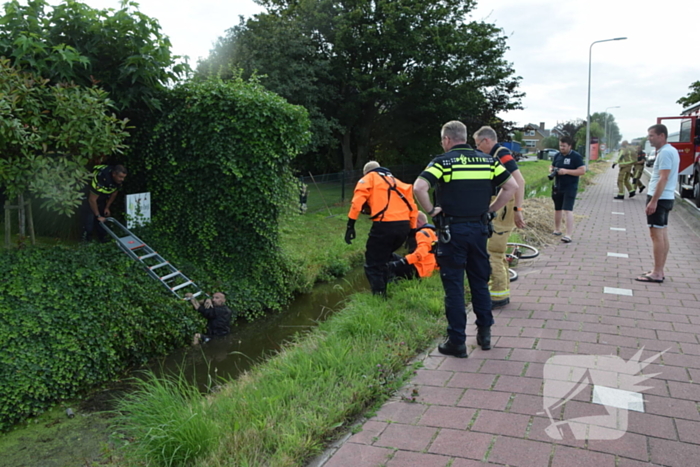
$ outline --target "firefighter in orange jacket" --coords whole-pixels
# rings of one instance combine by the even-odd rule
[[[373,222],[366,245],[365,260],[365,272],[373,294],[385,295],[388,276],[387,263],[392,260],[392,255],[406,240],[412,228],[416,228],[418,211],[413,198],[412,186],[404,183],[394,177],[388,169],[379,166],[378,162],[370,161],[363,168],[363,176],[356,185],[349,213],[345,240],[349,245],[356,235],[354,225],[366,202],[370,210],[370,218]]]
[[[429,277],[437,267],[436,259],[433,250],[433,246],[438,240],[434,226],[427,223],[427,217],[423,212],[419,212],[417,222],[418,228],[412,232],[407,241],[409,254],[402,258],[398,255],[394,254],[394,261],[388,263],[389,273],[398,278],[403,278],[408,279]]]

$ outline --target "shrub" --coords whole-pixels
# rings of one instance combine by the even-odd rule
[[[88,245],[77,249],[62,248],[14,250],[0,253],[0,341],[0,430],[8,428],[11,424],[40,413],[57,401],[74,397],[89,388],[114,378],[130,366],[141,364],[154,355],[162,354],[187,342],[203,323],[194,309],[173,300],[158,283],[149,278],[137,265],[112,245]]]

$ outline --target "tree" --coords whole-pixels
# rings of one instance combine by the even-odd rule
[[[583,125],[576,133],[574,139],[575,139],[576,147],[581,147],[582,145],[585,149],[586,141],[586,125]],[[602,125],[595,121],[592,121],[590,125],[590,134],[591,138],[602,138],[604,131]]]
[[[89,174],[85,168],[89,159],[96,155],[108,155],[123,148],[122,140],[128,135],[125,130],[126,122],[106,113],[112,106],[104,91],[97,88],[85,88],[72,84],[51,85],[48,80],[34,74],[23,72],[11,66],[8,59],[0,58],[0,151],[0,186],[4,186],[8,199],[20,198],[27,192],[44,200],[44,207],[66,215],[71,214],[80,203],[85,182]]]
[[[243,68],[245,77],[257,72],[268,76],[264,84],[293,103],[306,106],[312,118],[316,146],[311,149],[336,161],[334,139],[342,150],[343,168],[348,169],[361,167],[369,158],[381,156],[383,163],[418,158],[424,161],[427,154],[439,149],[436,136],[442,123],[452,119],[460,119],[473,129],[487,122],[494,122],[498,112],[519,108],[521,95],[517,90],[520,78],[515,76],[511,64],[505,61],[506,39],[501,30],[488,23],[463,21],[475,5],[474,0],[402,0],[388,1],[358,0],[353,2],[333,0],[259,0],[268,11],[244,22],[229,32],[197,72],[204,74],[217,73],[233,65]]]
[[[558,148],[559,143],[559,139],[556,135],[551,135],[543,139],[542,143],[542,147],[547,148],[554,148],[554,149]]]
[[[569,136],[574,137],[582,126],[585,127],[587,121],[580,119],[573,120],[567,121],[563,123],[559,123],[554,127],[558,130]]]
[[[681,98],[676,102],[684,107],[689,107],[699,102],[700,102],[700,81],[696,81],[689,86],[690,91],[687,96]]]
[[[188,65],[176,62],[181,57],[171,55],[169,38],[161,33],[158,21],[138,12],[138,4],[129,0],[123,0],[119,10],[97,10],[73,0],[68,0],[46,12],[48,4],[45,0],[29,0],[26,5],[20,5],[19,0],[12,0],[4,5],[5,14],[0,20],[0,55],[8,58],[14,66],[36,73],[54,84],[70,82],[87,87],[98,85],[109,93],[115,107],[122,115],[133,119],[138,109],[159,109],[161,104],[161,92],[189,71]]]

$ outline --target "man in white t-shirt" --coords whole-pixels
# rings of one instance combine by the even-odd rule
[[[653,255],[654,265],[652,270],[639,276],[636,280],[642,282],[661,283],[665,280],[664,268],[670,247],[667,228],[668,222],[668,216],[673,207],[678,177],[680,158],[677,149],[667,143],[668,131],[665,125],[658,124],[651,126],[648,130],[648,141],[658,152],[655,160],[647,194],[646,214],[653,246]]]

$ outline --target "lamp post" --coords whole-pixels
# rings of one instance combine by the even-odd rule
[[[585,160],[586,168],[589,164],[590,158],[590,101],[591,91],[590,93],[591,85],[591,68],[592,48],[594,44],[603,42],[623,40],[628,39],[625,37],[619,37],[617,38],[607,39],[605,40],[595,41],[590,45],[589,50],[588,90],[587,116],[586,135]]]
[[[604,139],[606,146],[606,150],[609,150],[609,143],[607,137],[607,127],[608,109],[616,108],[620,108],[620,106],[613,106],[605,109],[605,113],[604,132]]]

